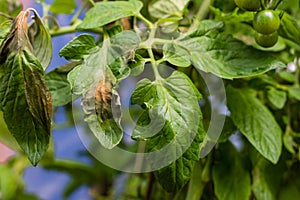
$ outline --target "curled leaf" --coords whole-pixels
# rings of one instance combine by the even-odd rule
[[[28,36],[28,29],[27,18],[31,10],[21,11],[12,24],[11,31],[5,39],[0,50],[0,69],[3,75],[0,79],[0,107],[3,112],[3,116],[9,130],[15,138],[21,148],[27,155],[32,164],[35,166],[39,161],[47,150],[49,142],[51,127],[52,105],[52,98],[44,77],[44,71],[42,66],[38,59],[35,57],[31,42]]]
[[[29,28],[29,38],[31,43],[33,47],[34,53],[37,58],[40,62],[44,69],[46,69],[49,65],[51,61],[52,55],[52,42],[50,33],[49,33],[48,29],[44,24],[42,20],[38,14],[35,10],[32,10],[34,14],[34,16],[32,17],[34,21]]]

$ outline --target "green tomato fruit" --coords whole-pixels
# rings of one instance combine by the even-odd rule
[[[261,9],[261,5],[260,0],[235,0],[236,5],[240,8],[244,10],[251,11],[257,11]]]
[[[263,34],[256,32],[255,36],[255,40],[257,44],[261,46],[266,48],[274,46],[277,43],[278,39],[278,35],[277,30],[276,32],[269,34]]]
[[[256,31],[262,34],[270,34],[278,30],[278,29],[280,25],[280,19],[279,17],[274,11],[270,10],[265,10],[258,12],[254,17],[253,26]]]

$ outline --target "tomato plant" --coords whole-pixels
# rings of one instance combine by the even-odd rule
[[[278,30],[278,29],[280,25],[280,19],[278,15],[273,11],[269,10],[264,10],[262,11],[257,13],[254,18],[253,25],[254,29],[258,32],[262,34],[269,34],[273,33]]]
[[[300,107],[300,31],[299,0],[254,1],[240,0],[213,1],[209,0],[154,0],[104,1],[84,0],[77,2],[70,0],[39,1],[35,3],[44,9],[41,14],[32,8],[24,8],[16,1],[0,0],[0,130],[0,140],[15,149],[18,153],[0,168],[0,199],[30,199],[39,198],[26,192],[26,187],[22,177],[24,171],[30,164],[50,170],[56,170],[70,175],[71,181],[66,188],[64,196],[68,198],[79,186],[88,185],[92,199],[242,199],[300,199],[300,183],[297,178],[300,174],[300,140],[300,117],[298,111]],[[90,160],[89,164],[57,158],[54,147],[63,141],[53,141],[52,130],[75,125],[78,134],[86,149],[83,155]],[[65,45],[58,51],[51,52],[58,36],[73,36],[69,41],[58,40]],[[58,55],[64,59],[64,63],[49,70],[53,55]],[[60,118],[55,117],[62,109],[63,115],[67,122],[61,126]],[[69,23],[60,21],[62,15],[70,17]]]
[[[278,39],[278,34],[279,33],[275,32],[267,35],[264,34],[258,33],[255,34],[255,39],[256,43],[263,47],[271,47],[275,45],[277,43]]]
[[[248,11],[257,11],[261,9],[261,1],[259,0],[235,0],[236,5],[241,8]]]

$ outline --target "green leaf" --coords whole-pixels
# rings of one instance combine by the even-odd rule
[[[39,61],[45,70],[48,67],[51,61],[52,55],[52,39],[47,27],[45,27],[45,26],[38,14],[35,10],[33,10],[34,14],[33,20],[35,21],[33,22],[29,28],[29,32],[28,32],[31,44],[33,48],[34,54]]]
[[[163,50],[164,55],[164,59],[173,65],[180,67],[187,67],[191,65],[191,62],[189,58],[189,52],[182,47],[172,43],[168,43],[164,45]]]
[[[64,57],[69,60],[82,60],[84,55],[87,55],[91,53],[95,50],[96,44],[93,36],[89,34],[82,34],[73,39],[69,42],[60,50],[59,55]]]
[[[203,36],[213,31],[221,29],[224,27],[224,23],[223,22],[219,22],[211,20],[200,20],[202,21],[198,22],[197,26],[193,28],[184,35],[185,40],[186,39]]]
[[[296,100],[300,101],[300,88],[298,87],[290,87],[288,91],[289,92],[289,96],[290,96],[296,99]]]
[[[281,188],[280,187],[280,192],[278,198],[280,200],[287,200],[300,199],[299,183],[297,186],[297,182],[293,180],[291,180],[290,183],[286,184]]]
[[[281,24],[278,30],[278,34],[286,39],[287,39],[299,45],[300,41],[300,27],[294,19],[293,17],[286,13],[284,13],[281,19]]]
[[[50,134],[52,113],[51,96],[43,76],[43,69],[39,62],[31,55],[25,51],[20,54],[11,53],[3,67],[7,70],[7,73],[0,78],[0,101],[3,112],[3,115],[9,130],[13,135],[22,149],[27,155],[32,164],[35,166],[39,161],[48,148]]]
[[[290,128],[287,128],[283,137],[283,142],[284,146],[291,154],[295,154],[296,153],[294,147],[297,147],[297,145],[294,140],[292,136],[292,135],[296,135],[295,134]]]
[[[153,3],[152,3],[149,8],[149,12],[151,15],[152,16],[156,18],[166,18],[172,16],[182,16],[183,12],[189,1],[190,0],[158,0]]]
[[[200,37],[187,38],[176,40],[175,43],[188,51],[190,55],[190,59],[195,67],[199,70],[206,72],[210,72],[220,77],[229,79],[238,78],[257,75],[262,74],[272,69],[281,67],[285,67],[284,63],[275,59],[272,55],[265,52],[259,51],[251,47],[245,45],[245,44],[229,35],[215,33],[211,32],[204,35]]]
[[[1,129],[0,134],[0,141],[8,146],[13,149],[17,151],[21,151],[21,150],[18,144],[15,139],[12,135],[8,129],[3,117],[3,113],[1,111],[0,114],[0,125]]]
[[[45,77],[49,87],[53,101],[53,106],[62,106],[67,104],[71,102],[72,98],[71,87],[67,77],[68,72],[75,67],[81,63],[75,62],[72,63],[69,63],[63,66],[57,68],[46,74],[46,77]]]
[[[282,183],[283,174],[282,172],[287,170],[286,167],[286,162],[285,162],[281,160],[275,165],[274,165],[265,159],[256,152],[254,153],[255,161],[251,164],[255,167],[252,171],[252,190],[256,199],[259,200],[274,200],[278,198],[278,193],[280,188],[280,184]]]
[[[74,11],[76,7],[76,1],[74,0],[53,0],[55,1],[51,4],[50,9],[50,11],[54,14],[72,14]]]
[[[216,162],[212,169],[212,175],[215,191],[215,193],[219,200],[228,200],[226,199],[235,200],[249,200],[251,193],[251,184],[250,175],[243,165],[243,159],[239,153],[232,144],[228,142],[220,146],[220,148],[218,149],[216,157],[217,157]]]
[[[272,87],[267,91],[267,97],[271,104],[273,106],[278,109],[282,109],[284,106],[287,99],[287,95],[285,91],[281,91],[276,89]]]
[[[141,40],[138,34],[132,31],[122,31],[122,32],[117,34],[110,38],[111,42],[111,47],[117,53],[116,56],[121,57],[119,56],[123,56],[127,54],[130,54],[132,50],[136,49],[141,41]],[[113,54],[115,58],[115,54],[111,53]]]
[[[253,146],[266,158],[272,162],[276,163],[280,157],[282,144],[281,129],[271,112],[257,99],[255,91],[246,88],[240,89],[233,88],[231,85],[227,89],[227,98],[228,106],[230,110],[232,119],[234,123]]]
[[[155,173],[160,183],[164,189],[170,192],[176,191],[183,187],[189,179],[195,161],[198,160],[200,151],[199,146],[203,136],[202,115],[198,103],[200,99],[200,95],[191,82],[183,73],[176,71],[166,79],[160,79],[153,82],[147,79],[143,79],[137,84],[136,88],[131,97],[132,103],[140,105],[144,110],[139,119],[132,135],[133,139],[147,139],[146,152],[158,151],[165,147],[168,143],[172,143],[171,148],[162,154],[160,158],[156,157],[151,161],[155,164],[157,160],[162,159],[173,163],[159,170]]]
[[[295,74],[291,73],[293,72],[284,71],[280,71],[279,73],[278,71],[278,76],[282,79],[291,83],[294,83],[296,80]]]
[[[4,165],[0,165],[0,187],[1,199],[14,199],[16,196],[18,189],[18,176],[16,176],[14,172],[9,168],[9,166]]]
[[[141,1],[133,0],[129,0],[131,1],[124,1],[104,2],[100,2],[96,3],[94,7],[92,8],[87,12],[83,21],[77,28],[80,29],[90,29],[100,27],[117,20],[125,17],[138,15],[143,5]]]
[[[138,54],[135,54],[134,58],[130,61],[129,65],[130,71],[130,75],[132,76],[136,76],[140,75],[144,70],[144,67],[145,63],[146,63],[144,58]]]

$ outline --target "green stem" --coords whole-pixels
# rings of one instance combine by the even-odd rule
[[[59,29],[54,29],[50,30],[50,34],[52,37],[61,35],[73,33],[78,32],[79,32],[81,31],[75,28],[82,22],[80,20],[76,20],[78,21],[75,21],[72,25],[58,28]],[[91,29],[86,32],[89,32],[99,34],[101,34],[103,32],[102,29],[98,28],[99,29]]]
[[[0,16],[4,17],[8,19],[13,20],[14,18],[7,14],[2,12],[0,12]]]
[[[135,16],[136,17],[143,21],[150,29],[155,28],[155,26],[152,22],[147,19],[141,14],[140,13]]]
[[[296,69],[295,75],[296,77],[295,86],[298,87],[300,87],[299,81],[300,69],[300,58],[296,58],[296,63],[295,61]]]
[[[148,48],[148,53],[151,59],[151,64],[154,75],[156,80],[161,80],[162,78],[159,73],[158,69],[158,65],[157,64],[153,53],[152,48]]]
[[[42,3],[43,11],[43,16],[47,16],[49,12],[50,6],[48,4],[44,3]]]
[[[198,25],[199,21],[202,21],[200,20],[204,19],[208,12],[211,1],[212,0],[203,0],[203,1],[196,15],[194,22],[195,25]]]
[[[87,0],[87,2],[88,2],[93,6],[95,6],[95,2],[92,0]]]
[[[79,15],[83,12],[89,2],[90,1],[84,1],[86,2],[82,3],[80,9],[78,9],[78,10],[74,15],[71,20],[71,24],[75,23],[78,19]]]
[[[156,30],[157,29],[153,27],[152,29],[151,27],[150,33],[148,38],[144,43],[146,49],[147,49],[149,56],[151,60],[150,60],[154,75],[156,80],[158,80],[162,79],[159,73],[158,68],[158,63],[156,61],[153,51],[152,47],[154,39],[155,39]]]
[[[202,178],[201,176],[203,168],[200,162],[196,162],[198,163],[195,163],[194,169],[192,174],[191,177],[188,187],[187,196],[186,195],[186,200],[197,200],[201,199],[204,189],[206,185],[206,182],[202,181],[201,178]]]

